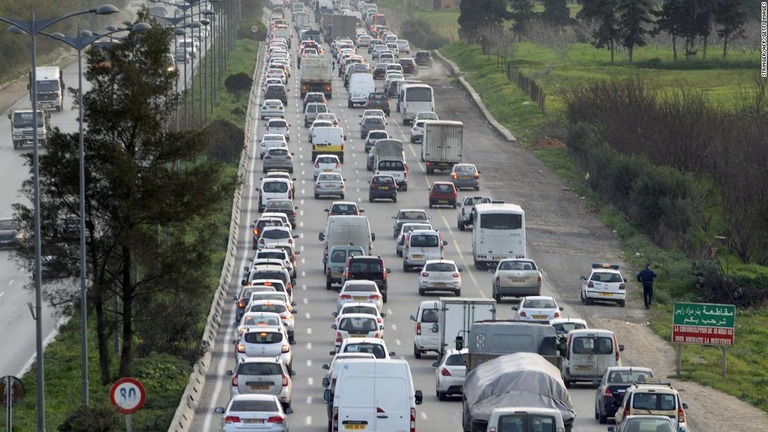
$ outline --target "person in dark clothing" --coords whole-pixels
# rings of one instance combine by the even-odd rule
[[[642,283],[644,296],[644,301],[646,309],[650,309],[653,297],[653,282],[657,275],[650,267],[650,263],[647,263],[644,269],[638,273],[636,278],[639,283]]]

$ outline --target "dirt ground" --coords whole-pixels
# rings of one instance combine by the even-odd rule
[[[675,349],[668,341],[663,340],[648,327],[648,315],[642,304],[640,290],[634,290],[625,308],[582,305],[579,300],[577,276],[597,257],[604,257],[621,264],[622,251],[616,236],[604,226],[578,195],[571,191],[552,173],[531,155],[529,150],[522,149],[517,145],[509,147],[497,141],[487,143],[478,141],[473,148],[473,157],[481,162],[485,173],[484,182],[509,191],[509,196],[496,197],[520,203],[527,212],[529,250],[536,254],[539,266],[556,271],[545,272],[545,276],[563,302],[571,306],[595,328],[607,328],[616,332],[621,343],[628,347],[623,356],[625,365],[641,365],[651,367],[658,377],[671,380],[688,406],[689,430],[699,432],[720,432],[730,430],[757,432],[768,432],[768,415],[749,404],[715,389],[692,382],[675,380]],[[418,76],[432,84],[441,103],[441,115],[449,119],[462,119],[465,123],[465,131],[489,128],[488,122],[473,120],[474,115],[467,115],[467,91],[451,89],[455,82],[441,73],[434,76]],[[541,148],[561,147],[563,143],[546,137],[535,144]],[[396,29],[401,17],[398,11],[383,10]],[[623,270],[628,274],[635,274],[631,270]]]

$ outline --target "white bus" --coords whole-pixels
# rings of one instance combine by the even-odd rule
[[[521,207],[515,204],[499,203],[484,203],[475,205],[472,211],[473,235],[472,249],[474,266],[479,269],[497,264],[500,260],[510,258],[526,258],[526,239],[525,212]]]
[[[411,84],[404,86],[401,90],[401,97],[400,108],[402,123],[405,125],[412,123],[415,117],[418,112],[435,112],[434,93],[432,87],[426,84]]]

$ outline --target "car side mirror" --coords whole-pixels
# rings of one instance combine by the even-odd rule
[[[410,315],[410,320],[415,321],[417,321],[416,317],[414,315]]]
[[[326,388],[329,387],[330,383],[330,379],[328,377],[324,377],[321,382],[322,387]],[[326,366],[328,365],[323,365]]]
[[[518,307],[517,306],[513,306],[512,305],[511,310],[516,311],[518,310]]]
[[[682,404],[683,408],[687,410],[688,408],[688,404],[686,403],[684,403]]]
[[[563,307],[559,307],[559,310],[562,311],[565,309]]]
[[[458,268],[458,272],[461,273],[465,270],[462,268]]]
[[[447,240],[443,240],[442,243],[443,246],[446,246],[448,244]]]
[[[337,326],[336,324],[332,324],[330,327],[332,328],[330,329],[337,330]]]
[[[329,403],[329,404],[333,402],[333,398],[332,393],[330,389],[325,389],[324,393],[323,394],[323,398],[324,402]]]
[[[216,407],[215,409],[215,413],[220,414],[224,414],[225,410],[224,407]]]
[[[296,178],[292,178],[292,181],[296,181],[297,179]],[[294,154],[293,152],[292,154]]]
[[[582,280],[586,280],[585,281],[588,279],[584,276],[580,276],[581,281]]]
[[[384,325],[380,325],[380,330],[384,330],[385,326],[384,328]]]
[[[624,283],[625,282],[627,282],[629,281],[625,278],[623,278]]]
[[[254,190],[256,191],[260,191],[260,188],[259,187],[255,187]]]
[[[331,210],[327,208],[323,210],[325,211],[323,212],[329,213],[330,211]]]
[[[292,152],[289,154],[293,156],[296,154],[293,152]],[[296,180],[294,179],[293,179],[294,181]]]
[[[318,237],[319,241],[324,241],[325,238],[324,233],[319,233]]]
[[[438,367],[439,365],[439,361],[436,361],[432,363],[432,367]]]
[[[371,241],[375,241],[376,239],[375,233],[371,233]]]
[[[231,370],[227,370],[226,373],[227,376],[231,376],[235,373]]]
[[[393,351],[391,352],[389,352],[389,356],[391,357],[395,357],[396,355],[397,354]]]
[[[322,367],[322,369],[327,370],[329,370],[330,369],[330,365],[328,364],[323,364]]]
[[[333,350],[329,352],[329,355],[334,356],[336,355],[336,351],[334,350]]]
[[[346,142],[347,139],[347,135],[344,135],[343,138]]]
[[[391,268],[386,268],[386,271],[388,274],[391,273]]]
[[[619,351],[622,352],[624,351],[625,346],[622,344],[620,344],[619,347]]]
[[[418,406],[419,405],[422,403],[423,399],[423,395],[421,390],[417,390],[415,393],[415,402]]]

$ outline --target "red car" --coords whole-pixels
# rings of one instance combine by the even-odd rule
[[[429,193],[429,207],[441,205],[451,206],[456,209],[457,203],[457,190],[453,183],[449,182],[434,182]]]

